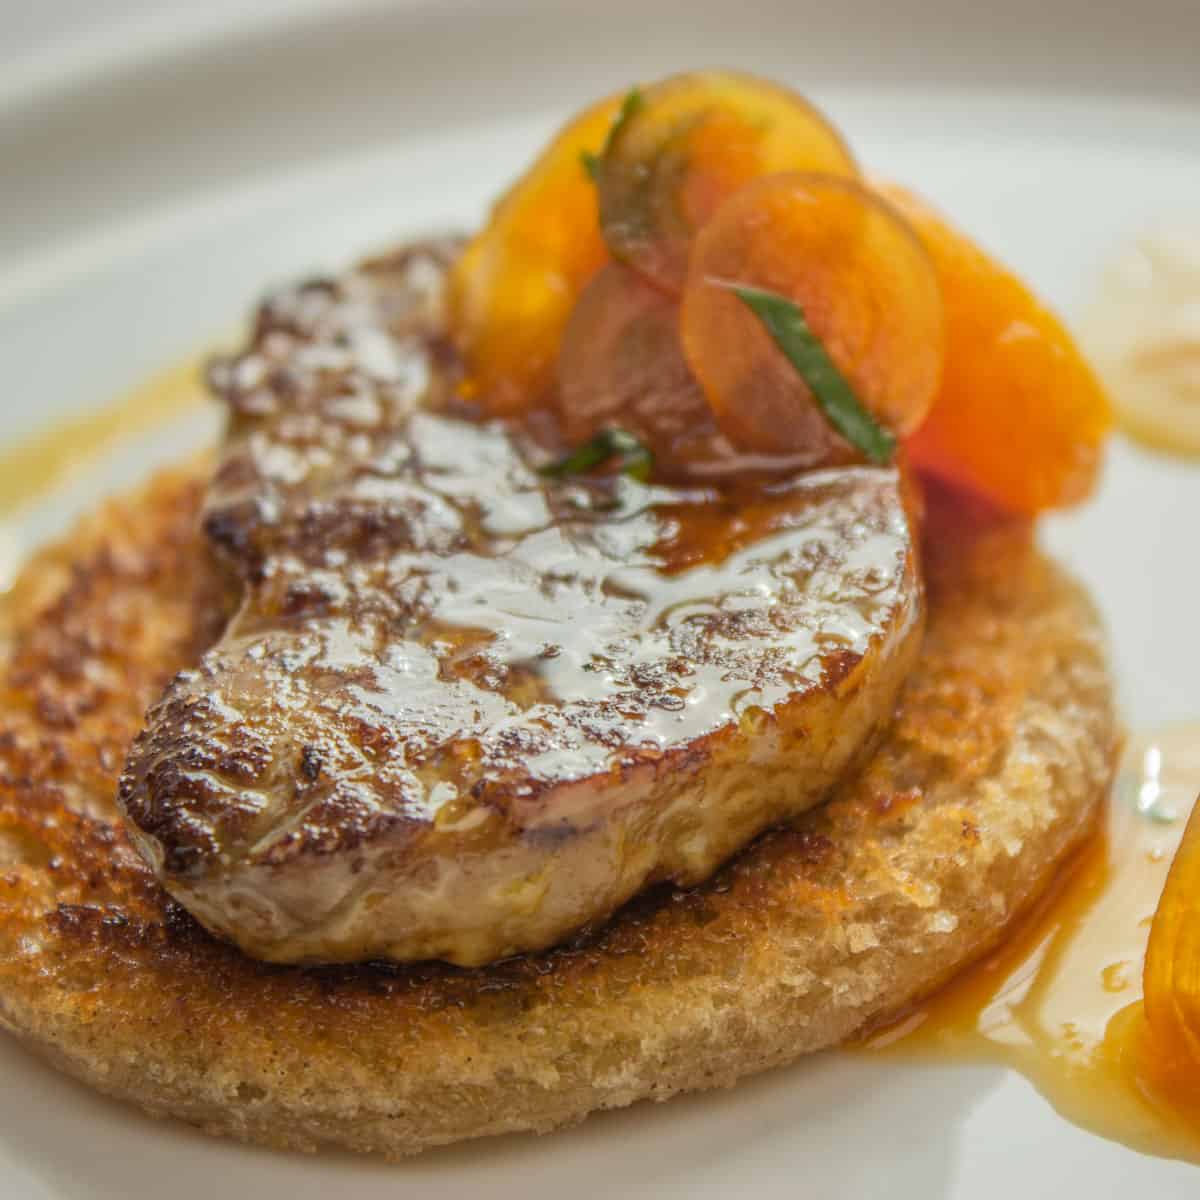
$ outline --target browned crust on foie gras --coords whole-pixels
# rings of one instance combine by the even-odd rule
[[[471,971],[436,965],[307,969],[266,966],[209,935],[165,894],[130,843],[112,802],[121,762],[151,700],[212,635],[222,588],[193,532],[200,490],[195,478],[168,475],[149,491],[106,507],[65,545],[30,564],[8,607],[9,645],[0,704],[0,1008],[3,1024],[75,1076],[157,1114],[173,1114],[211,1132],[295,1150],[335,1145],[394,1157],[471,1136],[559,1127],[595,1110],[730,1082],[837,1042],[914,1001],[997,940],[1092,827],[1108,782],[1117,736],[1102,629],[1082,590],[1033,547],[1026,526],[980,523],[932,505],[927,560],[930,603],[927,637],[885,737],[865,770],[791,828],[763,836],[706,884],[687,892],[661,886],[625,908],[604,929],[555,950]]]
[[[465,419],[447,403],[456,368],[442,346],[437,282],[446,257],[438,248],[410,250],[326,282],[283,291],[263,305],[250,346],[216,373],[233,420],[207,500],[205,526],[242,596],[228,629],[197,665],[173,681],[135,744],[120,794],[138,843],[169,891],[206,925],[256,957],[281,962],[443,959],[470,966],[556,943],[656,881],[696,884],[763,830],[818,803],[882,728],[918,649],[923,609],[914,542],[899,469],[848,466],[725,489],[542,477],[529,428]]]

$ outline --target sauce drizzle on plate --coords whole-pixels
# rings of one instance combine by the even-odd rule
[[[1150,922],[1191,806],[1200,791],[1200,721],[1134,737],[1127,747],[1103,830],[1075,856],[1051,891],[996,950],[930,1000],[866,1040],[865,1051],[913,1061],[944,1059],[1004,1064],[1025,1075],[1063,1116],[1084,1128],[1148,1153],[1200,1162],[1200,1080],[1191,1080],[1193,1095],[1166,1094],[1147,1074],[1141,974]],[[54,489],[70,472],[127,437],[161,425],[200,404],[206,396],[195,361],[165,371],[115,404],[92,411],[0,455],[0,516],[7,516]]]
[[[87,410],[0,451],[0,516],[7,516],[50,491],[83,462],[92,461],[124,438],[150,430],[204,403],[208,398],[199,361],[193,358],[158,373],[114,403]]]
[[[1153,1082],[1155,1061],[1147,1055],[1142,997],[1142,970],[1150,924],[1169,868],[1200,786],[1200,722],[1168,728],[1131,739],[1115,784],[1104,828],[1075,858],[1051,892],[999,948],[934,997],[865,1041],[866,1050],[916,1060],[935,1058],[1003,1064],[1023,1074],[1063,1116],[1082,1127],[1146,1153],[1200,1162],[1200,1079],[1191,1079],[1191,1098],[1177,1089],[1169,1094]]]

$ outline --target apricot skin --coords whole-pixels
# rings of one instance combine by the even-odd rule
[[[562,429],[569,444],[583,444],[603,428],[620,428],[635,435],[654,452],[658,477],[685,477],[698,462],[712,459],[718,452],[718,432],[704,395],[685,362],[680,344],[678,304],[629,268],[614,262],[603,268],[585,289],[566,328],[560,353],[557,401]]]
[[[915,466],[974,489],[1011,511],[1028,515],[1081,501],[1092,491],[1101,465],[1104,439],[1113,422],[1106,394],[1063,323],[1016,276],[995,261],[912,192],[887,183],[877,189],[905,215],[923,240],[938,276],[945,310],[945,357],[941,385],[927,419],[907,444]]]
[[[774,343],[760,321],[732,291],[730,285],[750,285],[792,300],[862,406],[895,435],[905,436],[921,423],[937,389],[942,353],[942,311],[936,277],[921,244],[898,213],[855,181],[817,175],[776,175],[755,181],[729,200],[696,239],[683,303],[682,330],[685,353],[725,434],[738,448],[759,453],[800,455],[813,466],[856,457],[855,451],[836,433],[803,378]]]
[[[666,292],[678,295],[683,287],[692,240],[726,200],[757,177],[799,170],[857,178],[858,166],[840,134],[808,100],[780,85],[732,71],[705,71],[673,76],[639,93],[633,113],[616,128],[598,172],[602,229],[614,257],[633,267]]]
[[[488,224],[468,245],[451,275],[449,286],[449,323],[466,362],[468,391],[489,413],[514,416],[534,404],[553,383],[559,343],[577,296],[609,257],[600,233],[596,190],[582,159],[601,150],[622,101],[618,94],[594,105],[567,124],[521,179],[494,205]]]

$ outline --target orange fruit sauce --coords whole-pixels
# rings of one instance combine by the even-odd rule
[[[1200,1162],[1200,1063],[1183,1060],[1151,1035],[1143,1002],[1143,969],[1151,923],[1190,811],[1200,789],[1200,722],[1131,739],[1101,829],[1064,870],[1052,890],[996,950],[896,1023],[873,1034],[862,1045],[867,1052],[911,1060],[964,1060],[1005,1065],[1025,1076],[1061,1115],[1082,1127],[1143,1152]]]
[[[490,225],[470,245],[452,280],[451,313],[473,395],[492,413],[514,415],[556,384],[564,431],[579,437],[604,424],[635,429],[666,464],[682,430],[696,432],[703,451],[711,416],[737,450],[784,455],[816,443],[818,463],[839,457],[809,394],[726,285],[756,285],[797,304],[864,406],[902,438],[910,462],[1025,516],[1082,500],[1094,487],[1111,418],[1108,398],[1062,322],[1017,278],[913,194],[893,185],[860,186],[856,163],[837,133],[803,98],[747,76],[709,71],[680,77],[597,104],[571,123],[495,209]],[[1185,821],[1200,788],[1200,723],[1132,741],[1101,830],[997,949],[933,998],[863,1043],[871,1054],[984,1060],[1007,1065],[1027,1076],[1059,1112],[1086,1128],[1148,1152],[1200,1161],[1200,815],[1185,837]]]
[[[937,394],[943,355],[943,306],[936,274],[927,252],[902,216],[855,180],[788,172],[759,178],[730,199],[696,237],[681,312],[681,334],[686,357],[721,427],[736,446],[765,454],[813,452],[826,462],[836,460],[831,427],[797,370],[772,343],[758,318],[729,291],[728,282],[761,288],[794,301],[861,403],[894,433],[906,437],[920,426]]]
[[[614,128],[596,176],[602,230],[614,258],[634,268],[662,290],[678,296],[686,280],[693,238],[731,197],[757,179],[785,172],[812,172],[847,179],[858,178],[858,167],[842,136],[807,99],[775,83],[738,72],[704,71],[675,76],[633,93],[634,105]]]

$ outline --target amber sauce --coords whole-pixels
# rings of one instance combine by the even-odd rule
[[[1150,923],[1193,802],[1200,793],[1200,722],[1130,739],[1114,788],[1104,828],[1074,859],[1050,893],[999,949],[904,1019],[868,1039],[866,1050],[914,1060],[947,1059],[997,1063],[1023,1073],[1064,1117],[1085,1128],[1149,1154],[1200,1161],[1200,1108],[1157,1086],[1142,1007],[1142,969]],[[1200,1080],[1190,1076],[1192,1094],[1200,1093]]]
[[[104,462],[104,456],[121,450],[126,442],[142,434],[153,433],[201,406],[208,399],[199,359],[192,359],[159,373],[117,401],[88,411],[0,449],[0,600],[6,596],[31,548],[43,539],[29,531],[39,525],[39,516],[63,501],[69,513],[74,507],[69,495],[81,472]],[[0,632],[4,624],[4,608],[0,604]]]
[[[1082,1127],[1145,1152],[1200,1162],[1200,1087],[1190,1078],[1183,1095],[1162,1087],[1145,1039],[1141,974],[1150,922],[1190,808],[1200,792],[1200,726],[1199,722],[1133,738],[1127,748],[1102,831],[1074,857],[1050,892],[994,952],[937,995],[865,1042],[864,1051],[906,1061],[976,1061],[1005,1065],[1025,1075],[1063,1116]],[[0,454],[0,521],[51,493],[82,463],[93,461],[121,439],[149,430],[197,406],[206,397],[195,361],[161,374],[113,405],[89,413]]]
[[[181,415],[202,403],[207,397],[198,360],[191,360],[158,374],[116,402],[82,414],[0,451],[0,519],[44,497],[82,464],[95,460],[123,439],[144,432]]]

